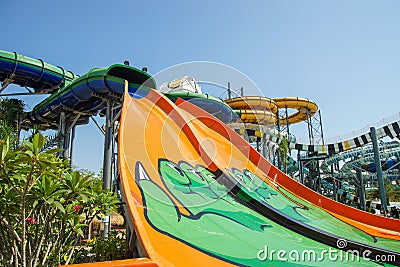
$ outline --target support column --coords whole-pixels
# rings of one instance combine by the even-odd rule
[[[112,151],[112,132],[113,128],[111,124],[112,118],[112,105],[111,100],[107,100],[106,114],[105,135],[104,149],[103,168],[103,190],[111,190],[111,170],[112,156],[113,158]],[[109,232],[110,224],[110,216],[106,215],[103,219],[103,224],[104,228],[101,233],[101,237],[107,237]]]
[[[64,111],[62,111],[60,115],[59,130],[58,128],[59,134],[59,136],[64,137],[66,130],[66,115]],[[62,141],[60,140],[59,148],[63,150],[64,148],[64,142],[60,142]],[[59,151],[61,152],[58,152],[61,157],[63,156],[63,151]]]
[[[381,204],[383,209],[383,215],[386,216],[387,204],[385,185],[383,178],[382,169],[379,154],[378,140],[377,139],[375,126],[370,128],[371,137],[373,145],[374,157],[376,167],[376,171],[379,187],[380,196],[381,200]]]
[[[362,173],[360,169],[357,169],[356,172],[357,178],[359,182],[359,196],[360,206],[363,211],[367,210],[366,209],[365,196],[365,189],[363,181]]]
[[[273,161],[274,166],[278,166],[279,171],[281,168],[281,161],[279,155],[278,156],[275,150],[274,157],[274,163]],[[280,121],[279,110],[278,108],[276,115],[277,117],[277,128],[279,136],[278,136],[280,140],[281,136]],[[278,146],[279,146],[279,144],[275,144]]]
[[[287,135],[288,140],[290,140],[289,136],[290,136],[289,124],[288,117],[288,109],[286,106],[285,110],[286,118],[286,129],[288,136]]]
[[[70,137],[69,133],[67,120],[66,118],[66,114],[63,110],[60,115],[59,132],[60,137],[61,135],[60,147],[61,151],[58,153],[60,157],[67,158],[69,157],[69,151]]]
[[[322,194],[321,181],[321,176],[319,164],[319,160],[316,160],[317,168],[317,175],[318,175],[316,180],[317,186],[317,192],[321,194]]]
[[[70,131],[67,130],[64,136],[63,141],[64,145],[62,146],[64,147],[63,156],[64,158],[68,159],[70,154]],[[68,129],[68,125],[67,123],[67,127]]]
[[[297,160],[299,168],[299,180],[301,184],[304,184],[303,166],[302,161],[299,159],[301,159],[300,150],[298,150],[297,156]]]
[[[331,165],[331,170],[332,180],[333,178],[332,182],[333,188],[332,187],[333,193],[333,198],[336,202],[337,200],[337,182],[335,178],[334,177],[334,167],[335,166]]]
[[[71,130],[70,143],[69,160],[70,158],[70,166],[72,166],[73,154],[74,144],[75,138],[76,126],[73,126]]]
[[[321,136],[322,145],[323,145],[325,144],[324,137],[322,122],[321,112],[322,111],[318,110],[318,113],[320,125],[320,130],[321,134],[320,138]]]

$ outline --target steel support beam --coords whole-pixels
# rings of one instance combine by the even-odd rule
[[[62,111],[60,115],[59,130],[59,135],[61,138],[60,144],[59,145],[61,150],[62,151],[58,152],[59,156],[64,158],[68,158],[69,154],[69,136],[68,125],[65,111]]]
[[[103,169],[103,190],[111,190],[111,178],[112,172],[111,168],[113,153],[112,155],[113,149],[113,142],[112,144],[113,127],[111,123],[112,119],[112,104],[111,100],[107,100],[106,114],[105,119],[105,137],[104,146]],[[108,237],[110,226],[110,216],[106,215],[103,219],[103,229],[101,232],[101,237]]]
[[[331,173],[333,181],[332,180],[333,190],[333,198],[336,202],[337,200],[337,182],[335,178],[334,177],[334,165],[331,165]]]
[[[298,150],[297,157],[297,159],[299,167],[299,179],[301,184],[304,184],[304,180],[303,167],[303,162],[301,160],[300,150]]]
[[[69,156],[70,162],[70,166],[72,166],[73,156],[74,143],[75,139],[76,130],[76,126],[73,126],[71,130],[70,141],[70,147]]]
[[[363,180],[362,173],[360,169],[357,169],[356,172],[357,178],[359,182],[359,196],[360,206],[363,211],[367,210],[366,209],[365,191],[364,183]]]
[[[379,149],[375,126],[370,128],[371,137],[373,145],[374,157],[376,168],[376,173],[379,186],[379,190],[381,201],[381,205],[383,209],[383,215],[386,216],[387,206],[387,201],[385,188],[385,184],[383,178],[382,170],[379,153]]]

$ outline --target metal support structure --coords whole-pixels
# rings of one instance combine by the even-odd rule
[[[63,158],[68,159],[70,155],[70,149],[71,131],[69,129],[69,124],[70,123],[66,122],[66,129],[65,133],[63,137]]]
[[[299,166],[299,175],[300,183],[303,184],[304,184],[304,179],[303,168],[303,164],[301,160],[300,160],[301,158],[300,151],[299,149],[297,155],[297,159]]]
[[[317,178],[315,182],[316,182],[316,186],[317,192],[321,194],[322,193],[321,182],[321,174],[319,165],[319,161],[317,161],[317,166],[316,164],[317,172]]]
[[[105,128],[104,156],[103,161],[103,190],[111,190],[111,180],[112,172],[111,167],[113,154],[113,125],[111,124],[112,118],[112,104],[111,100],[107,100],[106,114],[105,121],[106,121]],[[110,226],[110,216],[106,215],[103,219],[103,229],[101,232],[101,237],[107,237],[109,232]]]
[[[335,178],[333,181],[333,198],[336,202],[338,200],[337,195],[337,182]]]
[[[74,143],[75,139],[76,130],[76,126],[73,126],[71,130],[70,143],[69,160],[70,158],[70,166],[72,166],[73,156]]]
[[[260,149],[260,139],[258,136],[256,139],[256,146],[257,150],[256,148],[257,152],[261,153],[259,152],[261,152]]]
[[[0,89],[0,93],[6,89],[11,82],[7,81],[9,80],[7,78],[2,84],[1,88]]]
[[[286,132],[288,135],[289,138],[290,130],[290,125],[288,119],[288,109],[287,107],[284,109],[278,109],[276,116],[277,116],[277,128],[280,134],[281,133]],[[285,118],[285,124],[283,125],[281,125],[280,120],[280,118]]]
[[[228,95],[228,99],[231,99],[231,89],[230,82],[228,82],[228,86],[227,91]]]
[[[273,164],[278,167],[279,171],[281,168],[281,159],[277,155],[275,152]],[[277,117],[277,128],[279,134],[281,131],[280,119],[279,108],[276,115]]]
[[[314,143],[313,128],[311,126],[312,123],[311,118],[312,117],[309,111],[310,110],[306,108],[306,110],[307,120],[306,120],[308,128],[309,142],[310,145],[313,145]]]
[[[309,141],[309,145],[323,145],[324,143],[321,115],[320,111],[313,116],[307,107],[305,110],[307,117],[306,121],[308,129]],[[319,166],[319,162],[322,158],[317,153],[311,152],[313,153],[307,152],[308,159],[301,159],[306,161],[301,165],[304,167],[309,165],[309,172],[308,176],[309,184],[308,186],[319,192],[322,192],[321,185],[321,172]]]
[[[309,138],[309,144],[312,145],[324,145],[324,139],[322,123],[321,114],[320,110],[313,116],[311,116],[309,109],[306,109],[307,119],[306,121],[308,126]]]
[[[323,127],[322,122],[321,112],[322,111],[318,110],[318,115],[320,130],[320,136],[321,140],[318,140],[321,145],[324,145],[325,144],[324,137]]]
[[[67,158],[68,158],[69,154],[69,146],[70,142],[68,126],[66,115],[65,111],[62,111],[60,115],[59,130],[59,135],[61,138],[60,143],[59,147],[60,146],[61,151],[58,153],[60,157]]]
[[[264,158],[266,158],[266,142],[265,138],[262,138],[261,140],[262,144],[261,145],[261,149],[262,153],[261,153]],[[268,159],[269,161],[269,158]]]
[[[105,132],[104,131],[97,121],[92,117],[90,117],[91,119],[95,124],[102,134],[105,135]]]
[[[30,92],[26,93],[10,93],[0,94],[0,97],[17,96],[22,96],[39,95],[48,95],[48,93],[36,92]]]
[[[62,113],[61,111],[60,117],[59,126],[58,130],[59,128],[59,135],[63,137],[65,135],[66,129],[66,115],[64,111]],[[64,147],[63,148],[64,143],[62,141],[60,144],[60,148],[63,149]],[[62,152],[58,152],[60,153],[60,156],[62,156]]]
[[[288,109],[286,106],[285,110],[286,126],[286,131],[289,139],[290,134],[289,125],[289,123],[288,116],[289,118],[288,113]]]
[[[335,178],[334,177],[334,167],[335,166],[331,165],[331,170],[332,180],[333,178],[332,182],[333,188],[332,187],[333,191],[333,198],[336,202],[337,200],[337,182]]]
[[[339,171],[340,170],[339,163],[340,162],[335,162],[334,165],[336,171]]]
[[[371,137],[373,146],[375,165],[376,165],[376,173],[379,187],[379,191],[381,200],[381,205],[383,209],[383,215],[387,216],[386,215],[387,211],[387,201],[385,188],[385,184],[383,178],[381,162],[380,163],[379,149],[376,131],[375,127],[371,127],[370,130]]]
[[[105,137],[104,146],[103,171],[103,190],[111,190],[115,187],[117,191],[119,187],[118,171],[117,164],[117,152],[115,151],[116,135],[118,125],[117,122],[121,114],[121,109],[117,114],[116,111],[121,107],[119,101],[114,101],[110,99],[104,99],[107,105],[106,107],[105,126],[104,133]],[[107,237],[111,226],[109,214],[103,220],[103,229],[101,232],[101,237]],[[128,90],[129,83],[125,80],[125,90]],[[116,186],[112,188],[112,182]],[[95,120],[96,125],[98,125]]]
[[[359,198],[360,206],[361,210],[365,211],[366,209],[365,189],[363,180],[362,173],[360,169],[357,169],[356,172],[357,177],[359,184]]]

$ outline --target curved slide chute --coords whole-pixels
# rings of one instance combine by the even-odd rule
[[[395,255],[396,259],[393,263],[398,265],[399,253],[400,227],[394,219],[380,217],[357,210],[326,198],[299,184],[282,173],[259,155],[251,146],[225,125],[199,108],[183,100],[176,100],[175,104],[154,90],[150,90],[145,94],[134,94],[132,98],[125,95],[119,137],[119,157],[122,186],[125,197],[144,256],[150,258],[160,266],[223,266],[232,264],[246,266],[285,265],[289,262],[263,258],[263,248],[303,251],[312,248],[318,252],[335,248],[339,239],[345,239],[348,249],[363,251],[368,250],[374,255],[386,253]],[[307,266],[326,264],[334,266],[338,264],[326,258],[321,262],[304,261],[295,264]],[[360,264],[368,265],[376,263],[362,260]]]
[[[7,84],[17,84],[24,87],[29,87],[34,89],[36,93],[52,93],[57,90],[57,89],[69,84],[77,76],[70,71],[67,71],[62,68],[46,63],[40,59],[35,59],[17,54],[18,53],[0,50],[0,81],[4,82],[2,89],[4,89]]]
[[[155,88],[155,82],[150,75],[135,68],[119,64],[116,64],[108,67],[92,69],[86,74],[76,79],[65,87],[59,89],[50,96],[35,106],[33,110],[26,115],[26,123],[33,125],[34,124],[44,125],[48,128],[57,128],[59,124],[59,118],[61,111],[68,111],[69,120],[77,119],[76,124],[86,124],[89,117],[96,114],[104,109],[107,105],[106,100],[111,99],[117,100],[121,99],[124,89],[124,81],[126,80],[129,84],[129,91],[133,91],[141,86]]]
[[[253,109],[260,110],[266,110],[270,111],[275,114],[277,114],[276,113],[278,109],[277,105],[273,99],[265,97],[259,96],[245,96],[241,97],[238,97],[226,99],[223,101],[226,103],[232,108],[234,109],[245,110]]]
[[[188,91],[170,91],[168,92],[162,93],[174,102],[178,99],[183,99],[197,106],[206,111],[225,123],[229,123],[238,118],[237,117],[234,111],[230,106],[220,99],[206,94],[197,93]]]
[[[318,110],[318,107],[315,102],[311,100],[306,98],[294,97],[284,97],[280,98],[276,98],[272,99],[277,103],[278,108],[286,108],[295,109],[298,111],[288,116],[287,120],[289,124],[293,124],[301,122],[306,120],[310,117],[314,116]],[[280,125],[286,125],[286,118],[280,118]]]
[[[239,117],[241,123],[247,123],[261,125],[274,125],[276,122],[276,117],[277,107],[275,103],[272,99],[264,97],[258,96],[246,96],[244,97],[240,97],[225,99],[224,102],[234,109]]]
[[[276,124],[278,119],[277,119],[276,115],[279,108],[284,108],[295,109],[298,111],[290,115],[289,113],[287,118],[280,117],[279,120],[280,125],[293,124],[301,122],[306,120],[310,117],[314,116],[318,110],[316,103],[311,100],[306,98],[294,97],[269,98],[260,96],[243,96],[223,100],[234,109],[240,110],[241,114],[244,114],[242,121],[245,122],[259,124]]]
[[[288,114],[288,118],[284,117],[279,118],[280,125],[293,124],[306,120],[310,117],[314,116],[318,110],[317,104],[313,101],[307,98],[293,97],[270,98],[258,96],[245,96],[223,100],[234,109],[237,109],[239,115],[243,111],[242,122],[258,124],[277,124],[277,119],[276,114],[278,109],[297,109],[297,113]],[[288,148],[297,150],[331,155],[361,147],[371,142],[371,138],[369,132],[345,141],[322,145],[314,145],[297,143],[291,141]],[[392,139],[400,137],[400,120],[376,129],[377,138],[381,138],[387,136]],[[279,135],[272,135],[268,132],[259,130],[255,130],[254,135],[262,138],[276,144],[280,144],[280,139]],[[234,129],[240,132],[240,127]]]
[[[362,156],[363,159],[365,156],[373,154],[373,146],[371,145],[365,145],[365,146],[358,148],[353,149],[336,154],[328,158],[323,161],[320,167],[325,173],[329,173],[330,172],[329,168],[332,164],[352,158],[358,158]],[[382,155],[385,151],[389,149],[399,148],[400,144],[396,141],[392,141],[390,142],[386,142],[379,146],[379,151]],[[347,169],[348,172],[351,169]],[[353,173],[350,175],[354,175]]]
[[[9,84],[16,84],[25,87],[33,88],[35,93],[51,93],[51,95],[35,106],[33,110],[26,114],[24,124],[31,125],[38,124],[46,128],[57,128],[59,125],[59,119],[62,111],[66,111],[69,121],[76,120],[76,125],[88,123],[88,118],[93,115],[97,114],[105,108],[107,99],[120,100],[124,91],[124,85],[125,79],[129,84],[129,91],[136,91],[140,86],[144,87],[155,88],[156,86],[155,80],[147,73],[132,67],[120,64],[116,64],[103,68],[94,68],[84,75],[80,77],[62,68],[47,63],[42,60],[20,55],[14,52],[9,52],[0,50],[0,79],[3,83],[2,90]]]

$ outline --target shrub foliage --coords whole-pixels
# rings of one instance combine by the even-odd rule
[[[54,266],[62,264],[68,264],[76,251],[76,246],[83,235],[85,228],[94,218],[114,211],[118,200],[111,192],[103,191],[101,181],[90,176],[70,170],[66,161],[57,156],[57,149],[43,150],[47,139],[38,132],[30,141],[25,141],[19,149],[13,149],[8,137],[0,142],[0,248],[0,266],[20,266],[24,267],[45,266]]]

